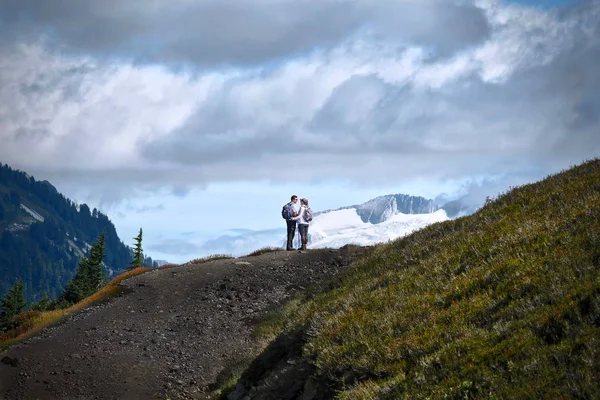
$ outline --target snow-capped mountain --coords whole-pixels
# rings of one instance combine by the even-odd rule
[[[330,247],[335,248],[349,244],[370,245],[389,241],[404,236],[433,223],[444,221],[449,219],[445,211],[441,209],[431,213],[413,214],[407,214],[399,212],[390,215],[382,222],[378,223],[364,222],[364,217],[360,215],[358,210],[351,208],[333,211],[315,216],[309,228],[309,247],[314,248]]]
[[[369,245],[390,241],[433,223],[449,219],[445,210],[435,205],[433,201],[420,197],[398,194],[377,197],[362,204],[317,212],[313,211],[314,218],[309,227],[309,248],[331,247],[336,248],[348,244]],[[263,230],[231,230],[222,235],[202,243],[199,248],[205,255],[214,254],[230,254],[234,256],[242,256],[262,247],[285,247],[286,235],[284,220],[278,228]],[[298,248],[299,234],[295,233],[294,246]]]
[[[440,208],[435,206],[433,200],[428,199],[418,196],[413,196],[402,194],[392,194],[377,197],[359,205],[354,205],[333,210],[327,210],[314,214],[318,215],[346,209],[354,209],[363,222],[369,222],[373,224],[378,224],[387,220],[398,213],[407,214],[428,214],[436,211]]]

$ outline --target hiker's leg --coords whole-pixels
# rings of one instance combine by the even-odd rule
[[[295,234],[296,226],[296,221],[286,221],[287,223],[287,241],[286,250],[292,250],[293,248],[293,239]]]
[[[299,229],[301,238],[301,247],[299,247],[303,250],[306,250],[306,246],[308,239],[307,235],[308,225],[299,225]]]
[[[306,251],[306,248],[308,240],[308,225],[305,225],[304,231],[303,246]]]

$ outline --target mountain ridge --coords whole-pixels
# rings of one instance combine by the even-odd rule
[[[51,297],[57,297],[67,283],[73,276],[78,264],[78,260],[88,252],[91,243],[104,231],[106,232],[105,256],[104,260],[105,270],[110,277],[125,270],[131,261],[132,249],[121,241],[112,222],[108,216],[84,203],[78,204],[61,194],[56,187],[46,180],[37,181],[33,176],[24,171],[12,168],[6,164],[0,163],[0,299],[8,290],[19,276],[24,279],[26,299],[30,302],[38,301],[45,293]]]
[[[440,207],[434,205],[434,201],[423,197],[397,193],[398,194],[389,194],[376,197],[360,204],[347,206],[315,212],[314,216],[335,211],[350,209],[355,209],[363,222],[375,224],[381,223],[397,213],[410,214],[425,214],[437,211]]]

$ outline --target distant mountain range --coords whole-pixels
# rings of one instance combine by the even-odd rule
[[[88,252],[91,243],[104,231],[106,232],[104,267],[109,276],[119,273],[127,268],[132,259],[132,249],[120,240],[113,224],[108,217],[96,209],[91,209],[85,204],[79,205],[60,194],[54,186],[46,181],[38,181],[24,172],[0,163],[0,297],[2,297],[20,276],[24,280],[26,300],[31,301],[39,300],[44,293],[53,298],[61,293],[65,285],[73,276],[80,258]],[[145,265],[155,265],[148,256],[145,261]]]
[[[364,222],[356,209],[349,208],[325,213],[315,216],[309,229],[309,248],[338,248],[347,244],[368,245],[385,242],[404,236],[433,223],[444,221],[449,219],[445,211],[441,209],[430,213],[406,214],[400,212],[390,215],[379,223]]]
[[[408,214],[428,214],[436,211],[440,208],[434,205],[434,201],[426,199],[422,197],[413,196],[402,194],[394,194],[377,197],[359,205],[354,205],[340,208],[333,210],[327,210],[314,214],[316,215],[347,209],[354,209],[364,223],[378,224],[387,220],[391,217],[399,213]]]
[[[72,277],[80,258],[88,252],[90,245],[102,232],[106,231],[106,255],[104,261],[105,270],[111,277],[121,272],[131,263],[132,249],[120,240],[110,219],[98,210],[89,208],[86,204],[79,205],[60,194],[52,184],[46,181],[38,181],[25,172],[0,164],[0,298],[12,286],[18,277],[22,277],[25,284],[25,293],[28,301],[38,301],[45,292],[51,297],[56,297]],[[459,200],[438,204],[433,200],[404,194],[392,194],[378,197],[361,204],[316,212],[309,231],[309,246],[313,248],[324,247],[339,247],[351,243],[366,245],[394,239],[433,223],[473,212]],[[285,241],[285,225],[282,220],[279,228],[258,231],[234,229],[201,245],[198,256],[221,253],[239,256],[263,247],[282,247]],[[144,266],[159,266],[168,262],[145,257]]]
[[[426,226],[432,223],[454,218],[472,213],[475,209],[462,203],[460,199],[440,204],[431,199],[403,194],[392,194],[377,197],[361,204],[314,212],[314,218],[309,229],[309,248],[338,247],[351,243],[363,245],[369,245],[394,239]],[[241,256],[263,247],[284,247],[286,232],[283,221],[281,227],[258,231],[233,229],[225,234],[202,243],[200,250],[205,254],[231,254],[235,256]],[[298,240],[297,233],[294,241]]]

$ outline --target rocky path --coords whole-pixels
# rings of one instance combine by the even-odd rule
[[[170,269],[152,271],[125,281],[123,294],[104,303],[92,306],[0,354],[0,399],[184,399],[202,399],[207,397],[219,374],[224,368],[248,358],[253,354],[253,322],[272,307],[282,303],[294,293],[312,283],[325,282],[348,266],[364,249],[347,248],[336,250],[310,250],[304,253],[279,251],[252,257],[213,261],[208,263],[183,265]]]

